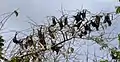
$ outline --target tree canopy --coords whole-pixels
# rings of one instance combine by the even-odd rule
[[[120,34],[117,34],[118,36],[111,35],[113,34],[106,29],[110,27],[113,25],[113,21],[119,16],[120,11],[120,7],[119,6],[116,8],[116,12],[106,12],[108,13],[102,12],[101,12],[97,14],[90,13],[92,12],[87,9],[84,9],[76,11],[77,12],[71,15],[67,14],[65,14],[63,10],[62,13],[63,14],[59,17],[53,16],[48,16],[47,19],[48,23],[47,24],[39,25],[35,23],[36,22],[30,19],[31,22],[30,23],[32,27],[31,29],[31,33],[27,36],[26,36],[19,38],[17,37],[22,33],[18,31],[16,31],[14,36],[9,44],[5,45],[4,46],[5,42],[2,37],[1,35],[0,38],[0,56],[1,60],[7,61],[10,62],[50,62],[59,62],[64,61],[69,62],[71,61],[78,62],[82,61],[89,62],[90,60],[94,62],[99,62],[120,61],[120,53],[119,48],[120,42]],[[90,46],[94,45],[95,44],[100,46],[100,50],[106,51],[106,55],[101,56],[97,56],[94,54],[99,54],[100,53],[95,53],[95,49],[89,53],[87,48]],[[20,15],[19,14],[17,11],[19,9],[15,10],[5,17],[1,22],[0,30],[2,30],[3,27],[9,18],[10,18],[14,13],[16,17]],[[118,39],[118,45],[119,47],[113,46],[111,45],[111,41],[115,41],[113,40]],[[12,46],[14,47],[10,53],[12,54],[8,55],[7,51],[10,51],[7,49],[11,49],[10,46]],[[85,53],[86,54],[81,53],[80,49],[85,49],[88,51],[81,51]],[[86,46],[88,47],[82,47],[83,43],[85,46],[88,42],[89,43],[91,44]],[[3,48],[3,46],[7,47],[8,48]],[[9,57],[9,58],[6,56],[7,54]],[[82,59],[87,58],[84,60]],[[91,54],[92,52],[93,54]],[[13,46],[14,45],[16,46]]]

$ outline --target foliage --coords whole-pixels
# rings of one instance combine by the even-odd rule
[[[120,12],[120,7],[118,6],[116,10],[116,13],[119,14]]]
[[[108,62],[108,60],[102,60],[99,62]]]
[[[3,56],[3,52],[2,54],[4,43],[3,44],[4,40],[1,35],[0,37],[0,59],[1,59],[5,61],[6,61],[8,60],[4,57]]]
[[[115,60],[120,59],[120,51],[112,49],[111,51],[111,55],[112,59],[117,59]]]
[[[31,60],[27,57],[22,59],[21,58],[16,56],[17,57],[10,58],[12,59],[8,62],[29,62]]]
[[[116,9],[116,13],[119,14],[120,12],[120,6],[117,6]],[[119,1],[120,3],[120,0]]]
[[[74,47],[70,46],[66,48],[67,44],[68,43],[73,41],[70,40],[77,39],[83,39],[95,41],[95,43],[96,43],[101,46],[101,49],[106,48],[108,48],[108,44],[107,43],[101,34],[100,33],[97,37],[96,34],[91,34],[98,31],[103,31],[104,33],[105,27],[104,25],[106,25],[110,27],[112,23],[112,19],[109,19],[112,17],[108,16],[112,14],[113,13],[103,13],[92,15],[91,14],[87,9],[82,9],[82,10],[71,16],[65,15],[60,16],[60,18],[58,18],[54,16],[49,16],[48,18],[50,23],[46,24],[47,25],[42,25],[36,26],[34,25],[36,29],[33,28],[33,30],[32,34],[29,35],[24,38],[18,39],[17,38],[18,33],[16,33],[13,39],[13,41],[15,44],[21,46],[18,49],[20,50],[19,53],[15,54],[10,61],[15,61],[13,62],[19,61],[23,62],[27,61],[29,62],[29,59],[31,59],[33,62],[38,61],[47,61],[46,59],[52,58],[52,55],[55,55],[59,57],[59,55],[64,56],[64,58],[68,58],[69,56],[70,55],[74,53],[75,51]],[[18,16],[18,13],[15,12],[16,16]],[[54,61],[58,61],[55,57]],[[63,51],[65,52],[60,52]],[[35,58],[33,59],[30,58]]]
[[[1,27],[0,25],[0,30],[1,30],[9,18],[14,14],[15,14],[17,18],[18,14],[17,10],[13,11],[15,12],[12,12],[3,18],[4,19],[0,21],[1,25],[0,23]],[[3,49],[4,43],[4,38],[3,40],[2,36],[0,36],[0,59],[6,61],[8,61],[8,59],[3,56],[3,52],[2,54],[4,47]],[[4,15],[7,14],[6,12]]]
[[[118,34],[118,38],[119,48],[120,46],[120,34]]]

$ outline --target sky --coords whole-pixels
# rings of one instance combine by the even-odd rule
[[[30,24],[28,23],[29,19],[26,17],[28,16],[32,19],[39,24],[42,24],[46,22],[46,16],[60,16],[61,14],[60,9],[61,11],[61,7],[65,10],[70,11],[83,8],[87,9],[92,12],[95,13],[99,13],[100,11],[107,12],[111,12],[115,11],[115,6],[118,5],[119,5],[117,0],[0,0],[0,14],[6,13],[7,12],[11,12],[17,9],[18,9],[19,14],[18,18],[17,16],[16,18],[14,14],[7,22],[4,27],[6,29],[3,31],[15,30],[19,31],[20,30],[26,29],[30,27]],[[7,33],[3,33],[5,34],[1,34],[5,36],[5,37],[6,38],[13,37]],[[3,18],[1,17],[0,17],[1,19]],[[15,33],[10,33],[13,34]],[[4,35],[8,35],[6,36]]]
[[[0,0],[1,1],[0,4],[0,14],[6,13],[7,12],[11,12],[17,9],[18,9],[19,15],[18,17],[12,16],[7,22],[4,27],[4,29],[15,30],[21,30],[26,29],[31,26],[30,25],[28,22],[29,21],[31,21],[26,17],[28,16],[32,19],[39,24],[42,24],[46,22],[46,16],[60,16],[61,14],[60,9],[61,11],[61,7],[65,10],[69,12],[77,9],[81,10],[83,8],[87,9],[92,12],[95,13],[99,13],[101,11],[106,12],[110,12],[115,11],[115,7],[117,2],[119,1],[116,0]],[[1,18],[2,20],[2,17]]]
[[[88,9],[91,11],[96,13],[102,10],[105,12],[110,12],[112,9],[112,12],[115,8],[114,9],[115,3],[118,1],[112,0],[1,0],[0,5],[1,11],[0,9],[0,14],[4,14],[2,13],[13,11],[19,8],[19,17],[15,18],[15,16],[12,17],[6,24],[6,25],[10,30],[10,28],[13,29],[19,29],[17,30],[25,28],[29,26],[29,23],[25,22],[30,20],[25,16],[28,16],[36,22],[40,24],[44,23],[46,19],[46,16],[52,16],[52,15],[56,16],[60,16],[61,14],[62,13],[58,10],[61,10],[61,5],[63,9],[70,11],[83,8]]]

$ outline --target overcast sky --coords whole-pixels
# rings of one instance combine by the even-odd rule
[[[19,8],[19,17],[16,17],[18,18],[13,17],[10,19],[9,20],[6,24],[7,28],[12,29],[19,29],[17,28],[21,29],[25,28],[29,26],[30,25],[26,22],[24,22],[29,20],[25,17],[27,16],[31,17],[33,20],[39,23],[44,22],[46,16],[50,16],[52,15],[56,16],[60,16],[60,11],[58,10],[61,10],[61,4],[63,8],[63,9],[68,10],[72,10],[81,9],[81,7],[82,7],[89,10],[93,12],[98,12],[102,10],[105,12],[115,11],[114,10],[115,8],[114,7],[117,2],[116,0],[1,0],[0,5],[0,14],[4,14],[3,13],[12,11],[18,8]]]
[[[117,5],[118,1],[116,0],[0,0],[0,14],[2,14],[7,12],[11,12],[19,8],[18,13],[19,11],[19,16],[17,18],[14,16],[11,17],[7,22],[4,27],[7,31],[8,29],[11,30],[22,30],[27,28],[31,26],[30,25],[28,22],[29,21],[27,17],[25,16],[28,16],[36,22],[40,24],[42,24],[47,21],[44,20],[46,20],[46,16],[60,16],[61,14],[59,10],[61,10],[61,5],[63,9],[70,11],[83,8],[86,9],[87,9],[92,12],[97,13],[101,11],[101,10],[105,12],[111,12],[115,11],[115,6]],[[0,17],[0,19],[1,21],[3,17]]]

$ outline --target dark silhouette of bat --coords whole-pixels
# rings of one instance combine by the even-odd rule
[[[62,30],[64,26],[63,23],[63,21],[61,19],[59,22],[60,30]]]
[[[84,20],[81,18],[81,12],[78,12],[76,16],[72,16],[75,18],[76,22],[76,25],[80,20]]]
[[[104,22],[102,23],[108,23],[108,26],[111,26],[112,23],[110,19],[109,14],[107,14],[104,19]]]
[[[17,41],[17,37],[16,37],[18,33],[16,31],[14,38],[12,39],[14,43],[18,44],[21,43],[18,39]]]
[[[66,16],[64,19],[64,24],[67,25],[68,25],[68,18]]]
[[[56,19],[53,15],[52,20],[52,26],[55,26],[57,24]]]
[[[83,22],[86,17],[86,10],[82,10],[81,17],[82,15]]]

